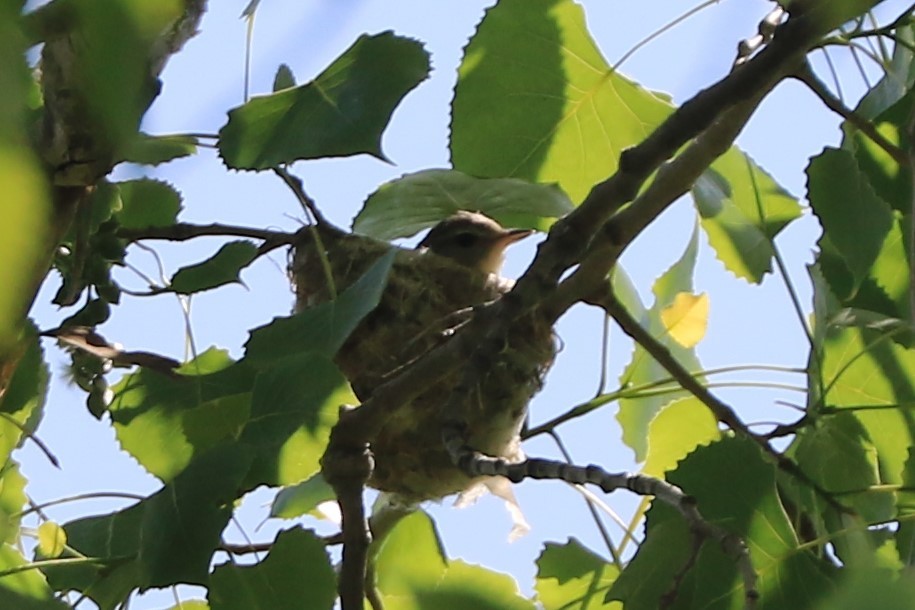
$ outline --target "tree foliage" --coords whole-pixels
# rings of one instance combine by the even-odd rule
[[[378,186],[354,220],[353,231],[384,240],[413,235],[459,209],[478,209],[507,224],[549,234],[512,296],[487,307],[433,355],[448,372],[464,361],[498,364],[498,349],[481,354],[516,316],[536,310],[557,316],[579,301],[602,307],[636,343],[617,388],[525,433],[528,437],[554,431],[563,423],[615,405],[624,440],[642,465],[644,478],[626,480],[632,490],[655,496],[629,528],[645,530],[634,553],[623,539],[607,558],[573,538],[544,545],[532,597],[523,596],[510,576],[446,557],[432,519],[420,510],[366,549],[384,608],[799,608],[912,608],[913,578],[915,348],[913,326],[913,119],[915,112],[912,8],[883,24],[869,17],[879,0],[797,0],[745,45],[732,72],[679,107],[609,65],[589,32],[583,9],[572,0],[500,0],[486,11],[464,51],[451,106],[450,169],[430,168]],[[180,364],[147,352],[127,352],[94,332],[128,296],[111,274],[127,263],[137,243],[218,235],[231,237],[204,260],[184,264],[150,294],[192,295],[237,282],[255,259],[294,242],[297,235],[262,228],[182,223],[183,200],[173,185],[149,178],[115,181],[109,174],[119,162],[156,166],[214,145],[228,168],[274,173],[290,187],[308,215],[321,222],[323,209],[290,171],[294,162],[364,153],[385,160],[381,138],[398,103],[428,77],[431,59],[421,43],[392,32],[362,36],[314,78],[300,85],[287,65],[278,66],[274,90],[232,109],[218,135],[156,136],[139,131],[139,121],[158,93],[161,66],[198,27],[203,2],[55,0],[29,13],[15,2],[0,6],[0,172],[6,200],[0,225],[0,561],[0,608],[55,609],[86,598],[103,610],[123,608],[134,592],[185,584],[205,586],[207,596],[181,608],[331,608],[352,583],[334,571],[326,540],[297,525],[260,548],[227,545],[222,535],[240,498],[263,485],[278,490],[270,517],[302,517],[335,495],[321,476],[322,456],[372,440],[345,423],[384,414],[384,391],[345,417],[338,407],[359,402],[332,358],[355,327],[379,303],[395,255],[383,256],[355,283],[321,304],[252,329],[240,359],[214,348]],[[694,289],[697,249],[704,238],[736,282],[759,284],[782,262],[776,238],[807,209],[823,227],[809,275],[814,295],[812,309],[794,300],[800,317],[809,316],[805,403],[798,418],[760,430],[739,410],[715,397],[696,350],[709,317],[708,298]],[[100,426],[111,425],[122,448],[162,483],[160,489],[123,509],[31,530],[22,524],[29,502],[15,452],[24,442],[38,442],[48,376],[41,336],[54,336],[71,350],[72,372]],[[771,89],[788,78],[800,79],[845,120],[841,145],[824,148],[808,162],[805,207],[732,142]],[[692,197],[697,221],[685,252],[651,287],[655,302],[647,307],[616,260],[654,219],[683,194]],[[805,58],[815,50],[873,39],[893,51],[880,58],[886,73],[852,110],[844,107],[812,71]],[[65,309],[58,329],[38,331],[28,317],[37,288],[53,270],[62,280],[53,302]],[[26,51],[41,46],[41,72],[29,72]],[[531,464],[511,470],[511,477],[546,477]],[[416,384],[426,371],[422,363],[400,374]],[[360,524],[347,523],[345,561],[351,561],[351,537]],[[112,365],[132,369],[109,386]],[[597,484],[596,466],[580,480]],[[467,468],[509,468],[483,461]]]

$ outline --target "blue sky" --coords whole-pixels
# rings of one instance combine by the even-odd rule
[[[384,149],[392,164],[365,157],[298,163],[294,168],[319,206],[336,223],[347,226],[366,196],[383,182],[407,172],[448,165],[448,108],[461,51],[489,2],[466,0],[455,2],[352,0],[289,2],[263,0],[255,22],[251,93],[269,92],[277,65],[287,62],[301,83],[314,77],[362,33],[389,30],[422,40],[431,54],[435,72],[399,106],[384,137]],[[578,493],[558,483],[530,482],[520,485],[518,498],[534,530],[526,538],[508,544],[509,519],[499,501],[487,497],[474,507],[455,511],[446,503],[432,507],[447,553],[514,574],[523,590],[530,592],[535,558],[545,540],[562,541],[573,535],[597,552],[606,553]],[[159,484],[118,448],[109,424],[96,422],[84,408],[84,396],[61,381],[66,358],[51,342],[45,348],[55,377],[40,435],[62,461],[61,471],[53,468],[29,445],[17,454],[30,481],[29,494],[40,502],[87,491],[130,490],[147,494]],[[760,288],[748,286],[723,269],[703,240],[695,287],[711,295],[710,331],[697,350],[705,368],[747,363],[804,366],[807,347],[781,278],[769,276]],[[198,35],[168,66],[163,76],[165,86],[143,126],[150,133],[215,132],[225,123],[225,111],[241,103],[246,28],[239,16],[247,0],[212,2]],[[755,33],[757,23],[774,4],[761,0],[717,2],[633,55],[620,71],[651,89],[667,92],[679,103],[728,73],[738,41]],[[117,178],[148,175],[172,182],[185,196],[183,220],[293,229],[301,222],[299,205],[274,175],[227,171],[211,149],[156,169],[118,168]],[[783,83],[762,106],[739,139],[739,145],[794,195],[803,198],[806,160],[825,146],[839,142],[838,120],[797,83]],[[216,344],[239,356],[249,329],[289,312],[294,298],[285,279],[285,256],[276,254],[243,273],[244,286],[230,286],[194,297],[191,320],[197,351]],[[557,329],[565,346],[542,394],[531,404],[532,424],[543,421],[594,395],[600,374],[602,313],[580,306],[564,317]],[[172,297],[127,298],[101,331],[129,348],[150,350],[181,358],[185,355],[185,329],[180,307]],[[687,8],[683,3],[657,0],[622,2],[582,1],[592,33],[611,65],[636,43]],[[651,303],[650,283],[682,253],[696,220],[690,202],[684,199],[663,215],[622,259],[647,305]],[[577,462],[601,464],[610,471],[634,469],[631,452],[622,445],[613,406],[561,430]],[[811,262],[819,227],[807,212],[777,240],[805,306],[810,302],[805,265]],[[791,416],[775,400],[804,401],[803,395],[782,390],[730,389],[719,393],[753,421]],[[205,258],[219,247],[216,239],[182,244],[156,244],[168,271]],[[248,535],[266,541],[280,522],[256,531],[271,495],[260,491],[245,503],[241,520]],[[53,327],[65,315],[48,304],[58,284],[52,275],[32,313],[42,328]],[[614,329],[607,370],[611,388],[630,355],[631,344]],[[87,500],[47,511],[61,521],[116,508],[121,505]],[[833,55],[850,99],[862,90],[862,82],[846,53]],[[533,255],[534,240],[511,249],[505,274],[519,276]],[[162,608],[174,603],[172,593],[152,592],[131,608]],[[627,520],[637,501],[618,492],[603,499]],[[157,277],[153,257],[133,248],[129,261]],[[557,456],[554,445],[539,438],[525,447],[529,455]],[[118,275],[127,287],[144,288],[138,277],[126,271]],[[803,377],[761,378],[803,385]],[[886,5],[900,10],[904,3],[889,0]],[[237,530],[226,535],[240,541]]]

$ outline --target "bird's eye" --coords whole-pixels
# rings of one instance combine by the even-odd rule
[[[478,239],[478,235],[470,232],[464,232],[458,233],[455,237],[455,243],[459,246],[463,248],[471,247],[476,243]]]

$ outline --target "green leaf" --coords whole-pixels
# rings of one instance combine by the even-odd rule
[[[571,211],[572,204],[562,191],[554,186],[537,185],[516,179],[479,179],[454,170],[432,169],[409,174],[384,184],[368,198],[353,222],[353,231],[383,240],[410,236],[433,225],[460,210],[479,211],[495,219],[505,226],[547,230],[556,219]]]
[[[719,439],[721,435],[717,421],[711,411],[695,397],[690,396],[673,401],[661,410],[649,424],[646,459],[642,470],[644,474],[661,477],[668,471],[673,469],[681,460],[698,447]]]
[[[336,578],[322,541],[310,531],[295,528],[278,534],[267,557],[255,565],[237,565],[230,562],[215,567],[207,597],[212,610],[316,610],[333,608],[336,597]]]
[[[176,605],[167,610],[210,610],[209,604],[203,600],[182,600]]]
[[[295,77],[291,69],[287,64],[283,63],[278,68],[274,80],[272,90],[274,92],[293,87],[296,85]]]
[[[403,97],[427,77],[430,69],[428,55],[418,42],[387,32],[373,36],[363,35],[311,83],[252,99],[244,105],[229,112],[229,121],[220,131],[219,149],[227,165],[237,169],[263,169],[297,160],[350,155],[365,153],[384,159],[381,147],[381,136],[394,109]]]
[[[50,376],[41,346],[34,326],[29,322],[17,348],[22,351],[5,391],[0,398],[0,412],[7,416],[0,418],[0,464],[5,464],[13,450],[21,443],[23,429],[34,432],[42,418]]]
[[[444,550],[433,520],[428,514],[420,510],[405,517],[382,539],[375,559],[377,583],[380,590],[386,596],[410,596],[419,588],[431,586],[443,577],[448,565]]]
[[[776,491],[775,467],[764,459],[754,442],[730,438],[698,448],[670,474],[669,481],[696,499],[698,509],[705,519],[725,529],[746,542],[750,550],[752,565],[759,576],[760,608],[806,608],[832,589],[836,568],[801,548]],[[681,516],[668,505],[655,501],[648,515],[645,538],[636,555],[611,588],[610,597],[624,602],[626,609],[638,610],[661,607],[661,597],[671,590],[675,577],[687,564],[691,544],[689,531]],[[717,542],[705,541],[695,561],[678,584],[676,598],[671,607],[680,610],[691,608],[740,608],[744,601],[743,581],[733,559],[724,555]]]
[[[121,227],[131,229],[140,229],[150,227],[168,226],[174,223],[181,208],[181,196],[174,187],[163,181],[143,178],[135,180],[113,183],[119,190],[122,209],[115,215]]]
[[[65,610],[71,607],[55,599],[41,571],[32,569],[0,577],[0,608],[12,610]],[[28,563],[14,547],[7,544],[0,544],[0,572],[22,566]]]
[[[84,592],[103,610],[111,610],[128,596],[132,590],[144,585],[148,581],[137,558],[140,543],[141,527],[144,505],[140,503],[108,515],[89,517],[71,522],[64,525],[69,545],[87,556],[97,558],[106,562],[102,567],[90,565],[45,568],[44,571],[52,588],[57,591],[75,590]]]
[[[28,501],[25,491],[26,479],[20,472],[19,466],[14,460],[6,459],[0,471],[0,544],[15,544],[18,540],[20,533],[21,517],[20,513]]]
[[[38,528],[38,546],[37,553],[46,558],[56,558],[61,556],[64,550],[66,543],[66,535],[64,530],[58,523],[51,521],[44,521]]]
[[[137,459],[144,468],[166,482],[172,480],[199,454],[219,444],[237,438],[248,421],[255,375],[254,370],[244,363],[233,363],[223,351],[210,349],[178,370],[181,376],[171,377],[143,368],[125,377],[112,388],[116,395],[109,409],[116,435],[122,447]]]
[[[70,22],[77,25],[69,40],[78,39],[82,44],[67,43],[75,52],[80,77],[74,81],[79,89],[74,95],[89,106],[89,114],[96,124],[83,126],[90,142],[83,144],[91,150],[115,152],[115,157],[120,157],[117,151],[126,150],[135,139],[141,116],[158,93],[159,85],[150,73],[150,59],[153,45],[161,44],[162,33],[172,27],[182,16],[185,8],[183,3],[174,1],[148,2],[141,0],[120,0],[103,5],[90,2],[73,2],[68,4],[73,12]],[[48,44],[62,44],[53,40]]]
[[[387,277],[393,263],[396,251],[391,249],[371,266],[361,277],[334,300],[320,304],[293,316],[274,319],[271,323],[253,330],[245,347],[246,351],[245,360],[257,366],[263,366],[274,360],[293,354],[312,352],[332,358],[361,320],[377,306],[387,282]]]
[[[754,283],[760,283],[764,275],[770,271],[774,252],[773,241],[777,234],[791,221],[800,216],[800,207],[796,201],[744,153],[733,147],[709,167],[693,185],[692,194],[710,243],[719,258],[730,271],[739,277]]]
[[[33,277],[37,270],[36,261],[47,261],[51,227],[52,205],[45,172],[31,145],[27,127],[32,124],[25,115],[30,78],[28,65],[25,60],[26,43],[18,27],[21,6],[15,2],[7,2],[0,7],[0,87],[0,166],[0,181],[3,185],[2,221],[0,227],[0,286],[4,286],[0,294],[0,360],[8,357],[18,339],[22,328],[23,314],[29,307],[29,300],[42,277]],[[5,455],[0,448],[0,459]]]
[[[813,606],[813,610],[859,610],[863,608],[878,608],[882,610],[910,610],[915,596],[915,579],[908,573],[904,572],[900,574],[890,570],[872,569],[847,570],[837,588]]]
[[[335,499],[335,494],[332,487],[328,484],[320,472],[301,482],[285,487],[276,495],[271,507],[270,516],[287,519],[305,515],[311,513],[320,503]]]
[[[892,210],[875,192],[867,178],[859,169],[854,157],[848,152],[836,149],[827,149],[812,161],[808,168],[808,194],[812,207],[825,231],[819,243],[823,250],[831,250],[839,256],[852,277],[852,284],[848,292],[842,296],[850,296],[870,274],[894,223]]]
[[[885,72],[877,84],[868,90],[856,108],[856,112],[861,116],[871,121],[905,96],[915,82],[915,54],[912,50],[912,45],[915,40],[915,28],[912,24],[895,28],[894,35],[901,43],[894,46],[892,59],[888,65],[883,66]],[[843,125],[847,130],[852,128],[848,125]]]
[[[232,283],[242,283],[240,277],[240,271],[252,263],[258,257],[258,249],[256,245],[246,240],[239,240],[225,244],[210,258],[200,263],[179,269],[172,278],[169,285],[170,289],[181,294],[190,294],[204,291]]]
[[[242,446],[220,446],[201,456],[173,481],[145,500],[109,515],[84,518],[65,525],[69,545],[84,555],[99,559],[102,564],[45,568],[49,581],[55,590],[78,590],[91,598],[104,610],[110,610],[125,600],[132,591],[181,583],[206,585],[211,559],[232,511],[232,504],[240,494],[239,485],[250,464],[251,456]]]
[[[878,329],[832,325],[826,331],[821,349],[822,371],[825,393],[821,400],[825,407],[847,409],[866,432],[865,438],[874,446],[864,445],[858,451],[866,451],[868,460],[876,459],[880,481],[895,484],[902,483],[908,457],[908,449],[915,438],[915,427],[904,405],[915,404],[915,349],[909,349],[894,342],[892,327],[888,332]],[[869,455],[875,450],[876,456]]]
[[[246,484],[251,487],[261,484],[284,485],[301,481],[316,473],[332,428],[337,421],[339,408],[343,405],[356,405],[358,401],[345,378],[327,357],[311,353],[299,353],[275,362],[257,375],[252,396],[250,421],[242,434],[242,441],[255,447],[257,454],[251,476]]]
[[[155,136],[140,131],[125,151],[123,161],[128,162],[155,166],[172,160],[189,156],[197,153],[198,140],[195,136],[183,135]]]
[[[537,560],[538,570],[535,585],[537,600],[545,610],[588,610],[609,609],[622,610],[622,605],[615,602],[605,602],[606,593],[619,574],[618,569],[587,549],[576,538],[572,538],[563,545],[548,542]]]
[[[464,53],[452,106],[451,153],[454,168],[478,177],[513,177],[541,183],[556,183],[574,202],[580,202],[594,184],[615,172],[620,151],[641,141],[673,111],[668,101],[648,91],[611,69],[588,32],[581,6],[569,0],[503,0],[487,11]]]
[[[693,292],[693,277],[698,249],[698,233],[694,230],[691,240],[680,259],[665,272],[655,283],[653,290],[655,302],[639,321],[651,334],[670,350],[680,363],[689,370],[697,370],[701,368],[693,350],[682,347],[668,335],[660,316],[660,311],[671,304],[679,292]],[[623,440],[635,453],[637,461],[644,461],[647,456],[649,427],[651,421],[663,407],[686,394],[682,389],[661,395],[621,399],[617,418],[623,430]],[[669,373],[648,354],[641,345],[636,345],[631,359],[620,378],[620,387],[636,387],[670,378]],[[631,312],[634,316],[639,312]]]
[[[868,490],[872,486],[883,484],[878,457],[878,451],[861,422],[851,413],[840,413],[824,418],[817,426],[805,428],[800,431],[792,447],[791,456],[802,470],[823,489],[842,497],[843,504],[852,506],[866,522],[875,522],[889,520],[895,516],[894,497],[890,491]]]
[[[424,610],[431,607],[440,610],[534,610],[534,604],[519,595],[517,585],[511,577],[460,561],[446,561],[434,526],[427,514],[418,511],[402,519],[383,541],[376,560],[377,583],[382,595],[386,610]]]
[[[240,484],[251,463],[251,456],[243,447],[236,445],[224,445],[201,455],[171,483],[144,502],[139,557],[148,579],[144,587],[163,587],[178,583],[207,585],[209,568],[213,553],[220,543],[221,534],[232,514],[232,504],[240,495]]]

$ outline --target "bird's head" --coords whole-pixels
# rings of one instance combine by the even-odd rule
[[[447,257],[461,264],[483,272],[498,275],[502,265],[505,249],[511,244],[529,235],[534,231],[523,229],[505,229],[498,223],[485,215],[474,212],[460,211],[435,225],[417,247],[426,248],[436,254]]]

